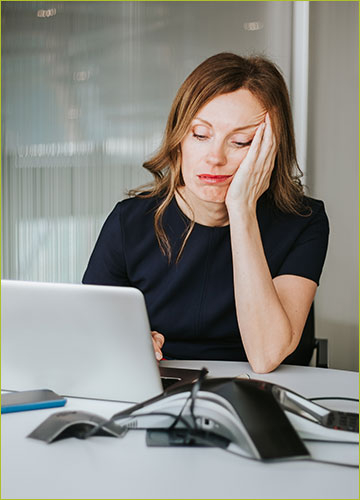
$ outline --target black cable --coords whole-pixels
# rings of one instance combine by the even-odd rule
[[[174,429],[182,417],[182,415],[187,405],[191,398],[191,393],[185,401],[179,413],[174,421],[170,426],[169,428],[170,430]]]
[[[197,392],[199,391],[202,382],[208,372],[207,368],[203,367],[200,372],[198,378],[194,384],[188,399],[185,402],[181,410],[178,415],[162,412],[151,412],[143,414],[133,415],[123,415],[118,413],[112,416],[109,420],[105,420],[104,422],[99,424],[92,429],[83,436],[82,439],[86,439],[94,435],[106,425],[114,423],[118,420],[125,419],[133,419],[142,416],[156,415],[159,416],[169,416],[174,418],[174,422],[169,426],[169,429],[173,429],[178,422],[182,422],[188,429],[192,429],[188,423],[182,416],[182,414],[190,398],[191,398],[191,405],[190,410],[194,425],[195,430],[197,426],[194,413],[194,404]],[[123,426],[126,428],[123,430],[128,430],[128,426]]]
[[[203,380],[208,373],[208,369],[205,367],[203,367],[196,381],[193,385],[191,392],[189,396],[186,400],[179,413],[176,415],[170,413],[158,412],[150,412],[142,415],[147,416],[152,415],[156,415],[161,416],[161,415],[173,417],[175,420],[167,429],[173,430],[177,424],[181,422],[187,427],[185,428],[191,429],[191,427],[188,423],[182,416],[182,414],[186,407],[186,406],[191,398],[191,403],[190,410],[194,425],[194,428],[197,429],[196,419],[194,413],[194,407],[195,401],[197,394],[200,389]],[[114,422],[118,419],[116,414],[109,420]],[[128,418],[128,416],[121,416],[120,414],[120,418]],[[136,418],[136,414],[132,417]]]
[[[326,400],[343,400],[350,401],[359,402],[359,399],[347,397],[316,397],[314,398],[308,398],[309,401]]]
[[[182,417],[179,418],[179,415],[174,414],[167,412],[148,412],[148,413],[129,415],[120,416],[116,417],[116,419],[111,418],[109,422],[116,422],[117,420],[128,419],[128,418],[133,419],[146,416],[167,416],[175,419],[179,419],[179,421],[183,423],[187,429],[192,430],[192,428],[188,422]],[[171,427],[166,428],[167,429]]]
[[[352,468],[359,468],[359,465],[357,464],[352,464],[337,462],[328,461],[324,460],[315,459],[311,457],[310,457],[306,459],[300,459],[302,460],[317,463],[325,464],[330,465],[347,467]]]
[[[197,429],[197,425],[195,416],[194,412],[195,402],[197,395],[197,394],[201,387],[202,382],[207,374],[208,372],[207,368],[203,367],[200,373],[198,378],[194,384],[191,390],[191,396],[190,394],[191,399],[190,410],[191,416],[193,420],[194,427],[195,431]]]
[[[343,444],[355,445],[358,446],[359,444],[358,442],[342,440],[323,439],[313,438],[302,438],[303,441],[316,442],[324,443]]]
[[[168,416],[174,419],[183,423],[188,430],[192,430],[192,428],[188,422],[181,416],[166,412],[148,412],[148,413],[129,415],[119,415],[117,414],[110,419],[98,424],[89,431],[83,435],[81,439],[87,439],[95,434],[105,426],[115,422],[119,420],[126,419],[133,420],[140,417],[151,416]],[[125,432],[118,437],[124,436],[128,430],[137,430],[135,429],[131,429],[127,425],[120,427],[119,431],[122,430]],[[142,430],[151,429],[148,427],[144,428],[138,428],[138,430]],[[172,427],[170,426],[164,429],[169,429]],[[150,428],[154,430],[159,428]]]

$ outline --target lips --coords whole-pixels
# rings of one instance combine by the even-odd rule
[[[206,183],[212,184],[224,182],[231,178],[233,176],[231,175],[217,175],[205,174],[201,174],[197,176],[200,180]]]

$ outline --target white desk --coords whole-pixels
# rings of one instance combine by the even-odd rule
[[[218,449],[210,448],[146,448],[144,431],[129,432],[123,439],[96,437],[84,441],[71,438],[48,445],[25,437],[50,414],[63,409],[48,409],[2,415],[2,499],[49,498],[100,498],[104,499],[117,498],[208,498],[270,498],[274,499],[289,498],[358,498],[358,470],[308,462],[259,463],[237,457]],[[252,373],[247,363],[221,362],[178,362],[164,362],[164,366],[195,367],[207,366],[212,376],[232,376],[247,372],[252,377],[271,381],[292,389],[307,397],[326,396],[339,396],[358,397],[358,374],[353,372],[302,367],[283,366],[271,374],[258,376]],[[308,444],[309,451],[317,458],[356,462],[358,455],[357,445],[333,444]],[[123,403],[76,399],[69,399],[64,409],[91,411],[106,418],[127,406]],[[353,403],[338,401],[333,407],[357,412],[357,406]]]

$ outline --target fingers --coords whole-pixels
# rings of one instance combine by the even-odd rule
[[[268,113],[266,113],[264,122],[261,123],[257,129],[251,146],[252,150],[249,156],[250,150],[247,156],[249,172],[257,188],[257,196],[259,196],[269,187],[272,171],[274,167],[276,154],[276,141],[273,132],[270,118]]]
[[[246,158],[247,158],[249,162],[251,162],[255,161],[258,156],[260,148],[262,143],[265,126],[265,122],[262,122],[258,127],[256,131],[255,135],[253,139],[247,155]]]
[[[162,334],[156,331],[153,331],[151,332],[153,340],[158,344],[159,348],[162,348],[163,344],[164,344],[165,338]]]
[[[164,343],[165,339],[163,335],[156,331],[151,331],[153,345],[156,359],[159,361],[163,358],[163,355],[161,349]]]
[[[249,149],[238,170],[228,190],[226,198],[226,203],[229,209],[233,206],[238,206],[239,203],[244,203],[248,207],[256,207],[257,200],[269,187],[272,173],[275,163],[275,159],[277,150],[276,141],[272,128],[270,118],[268,113],[266,113],[264,121],[258,126]]]
[[[273,132],[272,130],[270,118],[268,113],[265,114],[265,119],[258,127],[247,155],[248,161],[255,166],[257,158],[263,163],[266,158],[273,148],[275,143]]]
[[[163,358],[162,352],[160,348],[159,348],[157,344],[153,339],[153,345],[156,359],[159,361]]]
[[[258,159],[260,164],[262,165],[265,172],[271,172],[273,168],[276,154],[276,142],[274,134],[272,128],[270,118],[268,112],[265,117],[264,126],[265,124],[262,140],[261,147],[259,151]]]
[[[276,143],[270,119],[268,112],[265,117],[264,125],[264,129],[263,140],[264,151],[269,152],[274,149]]]

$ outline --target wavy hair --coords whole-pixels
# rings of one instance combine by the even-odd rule
[[[171,261],[171,246],[162,223],[164,213],[179,187],[184,185],[181,170],[181,142],[187,133],[192,121],[202,107],[211,100],[220,95],[233,92],[241,88],[249,90],[259,101],[269,113],[278,149],[269,187],[267,193],[277,208],[284,212],[299,214],[303,206],[302,202],[304,194],[300,180],[302,173],[297,162],[293,122],[288,92],[283,76],[275,64],[263,56],[242,57],[232,53],[219,53],[205,60],[187,77],[178,91],[171,108],[161,146],[155,155],[142,165],[155,177],[151,183],[130,191],[128,195],[147,198],[156,197],[160,200],[154,215],[154,229],[162,253]],[[179,259],[195,224],[193,220],[185,231],[183,242],[176,260]]]

